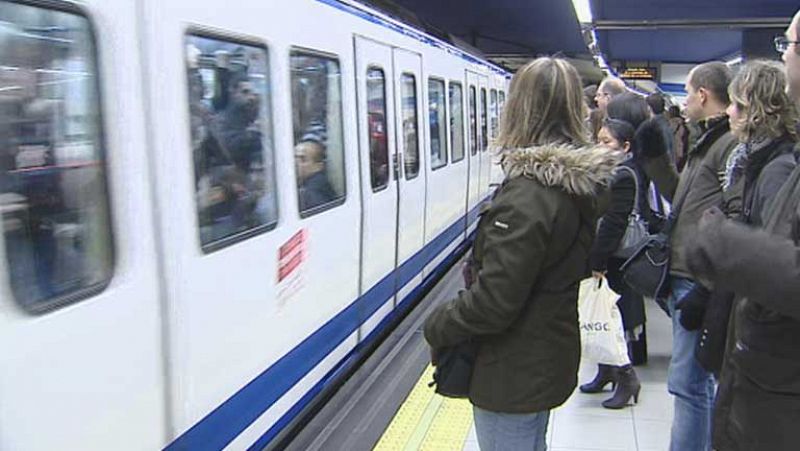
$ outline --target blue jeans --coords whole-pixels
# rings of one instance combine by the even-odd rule
[[[688,293],[695,284],[692,280],[674,277],[671,282],[671,293],[667,303],[672,316],[673,334],[673,345],[667,380],[668,390],[674,397],[674,416],[671,432],[670,451],[707,451],[711,449],[712,412],[714,404],[715,384],[713,374],[704,370],[695,359],[695,348],[700,331],[687,331],[679,322],[680,311],[676,311],[675,303]]]
[[[481,451],[547,451],[546,436],[550,413],[549,409],[540,413],[520,414],[502,413],[489,411],[473,406],[473,413],[477,438]]]

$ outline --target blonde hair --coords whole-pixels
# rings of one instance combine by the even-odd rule
[[[797,107],[786,91],[787,83],[786,76],[783,68],[779,63],[765,60],[756,60],[746,64],[735,77],[729,88],[729,96],[743,117],[740,130],[740,140],[749,141],[754,138],[775,138],[789,134],[793,139],[797,139],[797,132],[794,125],[799,121]]]
[[[583,98],[581,79],[576,69],[567,61],[555,58],[542,57],[534,60],[519,70],[514,76],[511,82],[508,99],[500,122],[499,133],[494,143],[494,147],[501,150],[505,149],[520,148],[557,142],[578,145],[587,145],[588,135],[585,127],[586,108]]]

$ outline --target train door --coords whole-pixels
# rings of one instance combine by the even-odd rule
[[[480,153],[479,96],[478,74],[467,70],[466,76],[467,78],[467,113],[469,174],[468,181],[468,206],[467,211],[471,213],[467,218],[467,230],[470,231],[477,216],[474,213],[477,206],[481,199],[480,194],[480,176],[482,151]]]
[[[0,88],[3,106],[0,116],[0,145],[5,159],[0,174],[0,364],[0,450],[97,449],[160,449],[164,442],[166,418],[164,402],[159,283],[146,148],[135,1],[92,1],[76,6],[71,2],[0,2]]]
[[[489,187],[490,179],[491,167],[493,159],[492,154],[489,150],[491,135],[490,136],[489,87],[488,78],[484,75],[479,75],[478,80],[480,88],[479,95],[479,117],[480,139],[480,161],[479,192],[479,198],[482,199],[487,195]]]
[[[499,92],[497,88],[500,84],[498,82],[499,77],[495,74],[492,78],[492,87],[489,98],[489,110],[491,141],[496,140],[499,132]],[[490,152],[490,178],[489,185],[491,190],[493,190],[502,183],[504,175],[502,169],[499,164],[499,158],[492,152]]]
[[[361,168],[362,218],[361,267],[361,294],[370,300],[364,304],[360,339],[364,339],[394,307],[393,299],[396,287],[395,271],[397,255],[397,225],[399,193],[397,180],[401,174],[394,136],[394,114],[393,51],[391,47],[362,37],[355,37],[358,127]]]
[[[422,138],[424,129],[422,109],[423,101],[422,91],[423,81],[421,74],[422,59],[419,54],[395,48],[393,52],[394,61],[395,109],[397,129],[396,136],[396,157],[392,160],[396,167],[395,172],[398,191],[396,267],[401,268],[398,272],[396,305],[416,286],[421,282],[422,274],[410,264],[403,266],[415,253],[424,247],[424,220],[426,180],[424,163],[426,159],[422,157],[423,142]]]

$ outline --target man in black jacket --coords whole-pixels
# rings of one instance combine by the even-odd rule
[[[246,72],[232,74],[228,91],[228,104],[219,116],[217,126],[219,143],[225,152],[229,161],[245,173],[249,173],[252,165],[261,163],[263,150],[262,135],[258,121],[261,103],[258,92]]]

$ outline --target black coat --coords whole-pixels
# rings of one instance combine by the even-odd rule
[[[796,161],[793,152],[793,147],[795,143],[787,138],[783,138],[773,142],[763,149],[750,156],[745,167],[742,201],[743,207],[742,216],[743,222],[758,227],[763,226],[764,220],[763,215],[768,202],[774,199],[776,195],[796,166]]]
[[[589,263],[592,270],[600,272],[606,270],[625,233],[629,217],[632,211],[637,190],[633,176],[630,171],[618,170],[612,183],[610,193],[610,204],[598,224],[597,234],[590,253]],[[646,222],[650,223],[654,221],[648,200],[648,190],[650,182],[643,170],[631,158],[619,166],[625,166],[635,172],[638,179],[638,193],[639,210]]]
[[[772,150],[752,157],[746,171],[743,216],[748,225],[726,220],[721,214],[706,215],[694,239],[689,242],[687,255],[690,268],[695,275],[736,293],[726,353],[720,380],[714,415],[714,447],[723,450],[795,450],[800,442],[800,349],[800,213],[800,169],[796,166],[787,181],[783,175],[796,158],[787,151],[790,144],[783,142],[772,146]],[[761,225],[763,230],[752,226]]]
[[[300,189],[300,210],[305,211],[335,200],[337,196],[330,183],[327,176],[322,170],[313,174],[306,179]]]
[[[626,330],[631,330],[645,323],[644,299],[624,283],[619,267],[624,263],[624,259],[613,256],[626,232],[628,222],[637,194],[637,188],[633,175],[628,170],[617,170],[610,191],[610,205],[598,223],[597,234],[590,251],[589,264],[592,271],[605,272],[610,288],[621,296],[617,302],[623,321],[623,325]],[[649,180],[644,172],[632,158],[620,164],[635,171],[638,182],[638,200],[640,213],[649,224],[654,222],[648,199]]]

